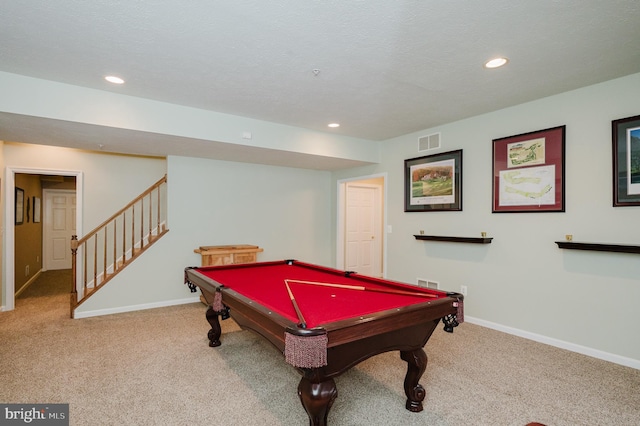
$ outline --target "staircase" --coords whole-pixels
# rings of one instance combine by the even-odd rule
[[[167,202],[166,189],[167,180],[165,176],[104,222],[81,239],[74,235],[71,240],[73,285],[71,294],[70,315],[73,319],[76,308],[87,300],[164,235],[168,232],[166,221]]]

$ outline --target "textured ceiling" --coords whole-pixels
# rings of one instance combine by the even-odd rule
[[[2,2],[0,17],[0,70],[17,74],[327,132],[373,140],[382,140],[634,73],[640,72],[640,2],[636,0],[489,0],[477,1],[435,0],[405,1],[289,0],[201,1],[32,0]],[[508,56],[511,62],[502,69],[485,70],[482,62],[498,54]],[[20,135],[19,129],[10,129],[12,120],[0,120],[0,138]],[[106,74],[121,75],[128,83],[114,87],[101,79]],[[335,120],[343,125],[335,131],[325,126]]]

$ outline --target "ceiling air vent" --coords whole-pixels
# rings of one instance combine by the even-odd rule
[[[435,149],[440,147],[440,139],[441,133],[434,133],[434,134],[423,136],[418,139],[419,145],[419,151],[423,151]]]

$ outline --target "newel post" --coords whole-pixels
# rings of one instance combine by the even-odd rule
[[[78,244],[78,239],[77,235],[72,235],[70,244],[72,257],[72,286],[70,298],[70,317],[74,319],[74,311],[77,304],[77,278],[76,274],[77,268],[76,259]]]

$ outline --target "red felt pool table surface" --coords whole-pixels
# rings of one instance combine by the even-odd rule
[[[352,274],[347,276],[334,270],[300,262],[291,263],[281,262],[265,262],[257,264],[232,265],[228,267],[198,268],[198,272],[227,288],[233,290],[294,322],[299,320],[285,284],[286,280],[309,329],[328,323],[427,302],[447,297],[446,293],[397,282]],[[340,288],[333,285],[363,287],[367,290]],[[396,294],[388,291],[404,291],[419,294],[415,295]]]

